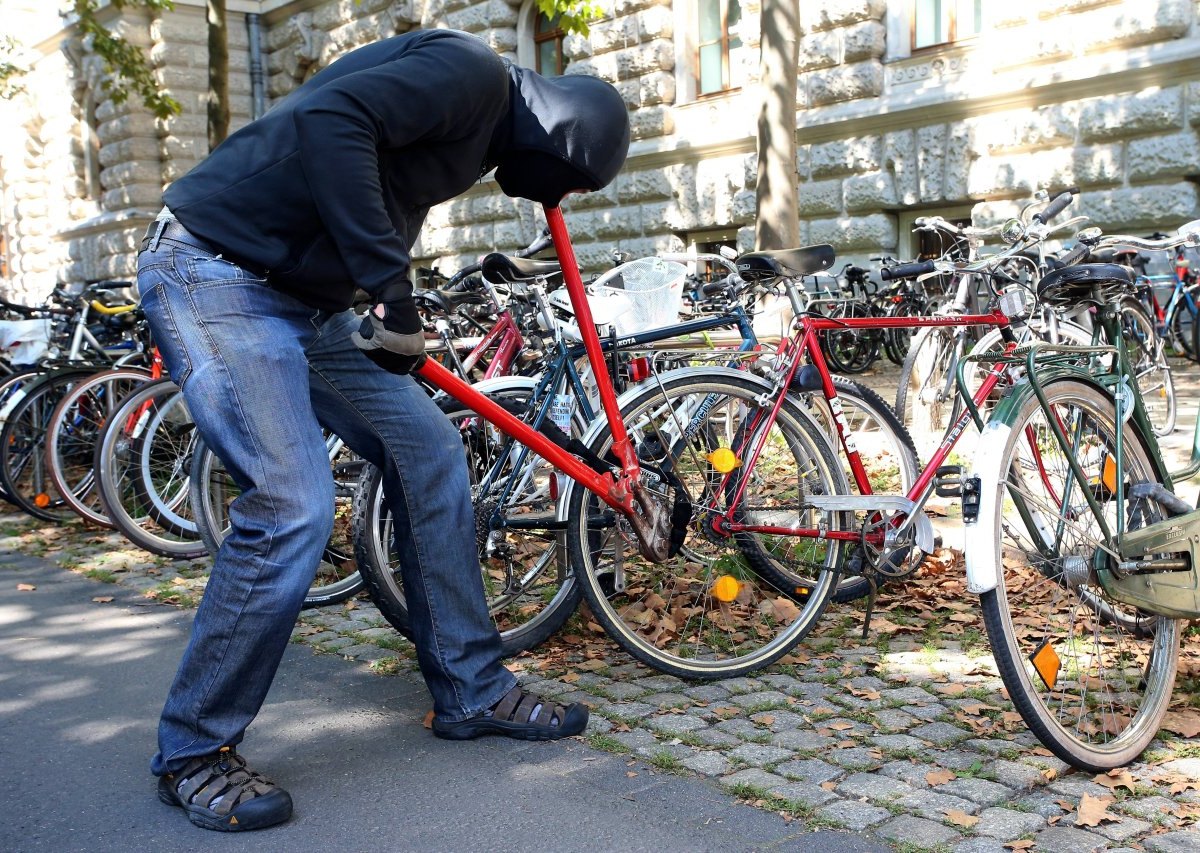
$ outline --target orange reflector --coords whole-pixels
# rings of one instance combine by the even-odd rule
[[[736,578],[730,575],[721,575],[714,583],[712,589],[713,594],[719,601],[726,602],[731,602],[735,600],[740,590],[740,585]]]
[[[707,457],[715,470],[722,474],[726,474],[730,472],[741,465],[741,462],[733,451],[727,448],[718,448],[710,453]]]
[[[40,508],[45,508],[49,506],[51,502],[49,495],[44,493],[40,493],[34,497],[34,505]]]
[[[1048,689],[1053,690],[1057,680],[1057,675],[1061,668],[1061,659],[1050,645],[1048,640],[1044,640],[1030,656],[1030,661]]]
[[[1115,493],[1117,486],[1117,473],[1115,461],[1111,456],[1107,456],[1104,461],[1102,475],[1102,481],[1105,486],[1110,492]]]

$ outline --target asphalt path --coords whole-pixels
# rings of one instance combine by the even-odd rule
[[[519,851],[820,850],[824,853],[887,850],[883,845],[848,832],[807,832],[802,824],[739,803],[708,781],[653,771],[640,762],[594,750],[579,741],[527,744],[492,737],[464,743],[441,742],[421,725],[430,700],[421,682],[411,677],[379,677],[358,664],[292,644],[261,715],[248,733],[244,750],[255,766],[291,791],[297,814],[284,826],[252,833],[224,834],[193,828],[180,810],[158,803],[148,768],[158,711],[187,638],[190,614],[72,574],[34,557],[0,553],[0,766],[5,782],[0,798],[0,851],[254,850],[259,851]]]

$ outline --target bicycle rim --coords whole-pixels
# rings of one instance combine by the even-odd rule
[[[726,511],[729,481],[716,470],[713,458],[726,468],[746,447],[763,447],[753,470],[741,474],[747,481],[741,516],[758,522],[841,527],[840,515],[803,508],[806,494],[843,494],[848,490],[839,466],[817,426],[795,405],[785,400],[775,423],[764,422],[761,402],[769,387],[733,370],[682,370],[656,378],[627,399],[621,411],[642,462],[643,484],[663,497],[669,510],[682,492],[692,506],[686,541],[675,556],[656,564],[641,555],[627,522],[585,489],[574,485],[568,497],[568,538],[573,561],[590,608],[612,639],[642,662],[679,677],[720,678],[743,674],[777,661],[806,636],[820,616],[836,583],[841,550],[835,543],[810,539],[789,543],[788,560],[807,592],[781,589],[747,563],[733,537],[710,532],[714,514]],[[611,449],[611,432],[605,423],[594,435],[589,447],[602,458]]]
[[[985,623],[998,668],[1015,706],[1031,729],[1045,745],[1074,767],[1097,771],[1123,765],[1137,757],[1154,736],[1171,698],[1179,639],[1179,622],[1142,613],[1107,597],[1094,574],[1096,561],[1115,549],[1070,472],[1066,455],[1052,436],[1049,417],[1032,395],[1006,428],[988,430],[979,458],[996,460],[983,470],[983,488],[1008,488],[992,519],[981,519],[979,528],[990,540],[977,545],[998,556],[999,586],[982,596]],[[1067,379],[1045,386],[1053,415],[1075,445],[1071,453],[1082,467],[1110,530],[1116,530],[1117,511],[1123,512],[1127,530],[1158,520],[1157,508],[1145,499],[1127,499],[1122,509],[1115,504],[1115,411],[1110,397],[1089,384]],[[1153,465],[1131,421],[1122,436],[1126,485],[1154,479]]]

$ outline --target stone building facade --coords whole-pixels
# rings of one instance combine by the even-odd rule
[[[801,0],[797,170],[802,242],[832,242],[845,257],[912,256],[911,220],[933,212],[987,224],[1009,215],[1037,188],[1079,185],[1077,209],[1108,230],[1148,231],[1200,218],[1200,2],[1189,0]],[[49,1],[0,0],[0,11],[25,48],[24,95],[0,103],[0,225],[7,239],[6,275],[0,290],[32,302],[58,283],[130,274],[136,240],[157,209],[162,188],[205,156],[207,55],[203,0],[175,0],[175,10],[153,17],[142,11],[109,12],[109,23],[146,50],[164,87],[185,106],[181,116],[159,121],[133,100],[117,106],[101,91],[99,65]],[[587,38],[565,37],[557,43],[568,73],[593,73],[616,84],[630,107],[634,141],[623,174],[606,191],[570,200],[564,207],[582,265],[593,272],[606,266],[615,247],[636,255],[725,241],[746,250],[754,241],[759,0],[601,0],[606,13]],[[276,101],[341,54],[364,43],[419,27],[451,27],[475,33],[512,60],[531,66],[545,50],[534,0],[229,0],[230,84],[235,129],[254,114],[248,19],[256,24],[264,67],[263,101]],[[451,270],[488,250],[514,250],[537,235],[540,213],[529,203],[507,199],[486,179],[461,198],[433,209],[413,257]]]

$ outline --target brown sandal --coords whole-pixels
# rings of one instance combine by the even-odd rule
[[[519,685],[513,687],[502,699],[482,714],[457,722],[445,722],[435,718],[431,728],[438,738],[464,740],[490,734],[535,741],[557,739],[580,734],[586,726],[589,716],[588,706],[579,702],[565,706],[546,700],[525,691]]]
[[[159,778],[158,798],[166,804],[183,808],[193,824],[204,828],[222,831],[242,831],[262,828],[286,821],[292,815],[292,802],[289,794],[259,773],[251,769],[233,747],[223,747],[218,753],[193,758],[179,771]]]

